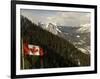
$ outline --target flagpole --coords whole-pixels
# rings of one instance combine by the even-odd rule
[[[24,70],[24,56],[23,45],[23,38],[22,40],[22,67]]]
[[[43,68],[43,59],[41,55],[40,58],[41,68]]]
[[[41,68],[43,68],[43,51],[40,47],[40,52],[39,50],[40,56],[40,60]]]

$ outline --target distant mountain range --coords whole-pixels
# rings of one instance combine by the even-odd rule
[[[67,40],[72,43],[80,50],[84,53],[86,54],[90,54],[90,25],[88,24],[82,25],[77,27],[73,26],[57,26],[57,25],[52,23],[44,24],[39,23],[39,26],[48,31],[52,33],[53,34],[57,35]]]

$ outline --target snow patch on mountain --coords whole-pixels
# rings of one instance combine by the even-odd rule
[[[86,48],[78,48],[79,50],[82,51],[84,54],[90,54],[90,53],[88,53],[90,50],[87,49]],[[88,52],[87,51],[88,51]]]
[[[60,31],[57,27],[56,29],[57,31],[61,33],[61,29]]]
[[[84,33],[89,32],[90,32],[90,26],[92,25],[88,24],[83,24],[85,25],[80,25],[80,28],[76,31],[78,32],[83,33],[86,32]]]

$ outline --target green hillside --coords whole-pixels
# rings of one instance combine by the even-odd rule
[[[34,23],[33,23],[25,17],[21,16],[21,38],[24,40],[22,41],[26,40],[31,44],[40,46],[44,49],[43,64],[43,68],[49,68],[64,67],[76,67],[76,66],[78,67],[79,66],[77,62],[77,59],[81,60],[80,61],[80,66],[89,66],[90,64],[90,59],[89,55],[87,55],[83,53],[76,48],[75,47],[75,46],[66,40],[62,38],[57,36],[58,35],[53,35],[53,34],[45,30],[44,30],[40,27]],[[30,63],[26,58],[25,60],[25,69],[30,68],[39,68],[41,67],[39,62],[41,61],[37,60],[37,63],[36,61],[35,65]],[[22,65],[22,60],[21,63]],[[22,56],[21,57],[22,59]]]

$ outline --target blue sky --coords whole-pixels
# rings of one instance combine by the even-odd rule
[[[20,13],[22,13],[20,14],[26,17],[32,21],[32,22],[36,23],[41,22],[45,24],[50,23],[51,22],[57,24],[55,25],[69,26],[78,26],[88,24],[90,24],[90,20],[91,16],[90,18],[90,13],[78,12],[70,12],[66,11],[66,12],[61,11],[63,12],[59,11],[45,10],[41,10],[27,9],[21,9]]]

